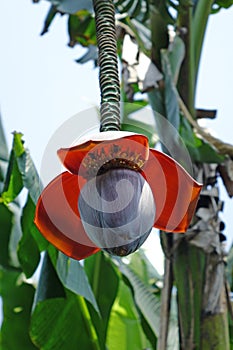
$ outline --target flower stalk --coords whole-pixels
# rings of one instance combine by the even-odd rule
[[[120,87],[118,70],[117,51],[117,45],[115,23],[115,9],[112,0],[93,0],[93,5],[95,13],[96,32],[98,49],[99,77],[101,97],[100,116],[100,131],[116,131],[120,130]]]

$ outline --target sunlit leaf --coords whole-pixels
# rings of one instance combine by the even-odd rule
[[[146,257],[141,248],[140,250],[128,257],[128,261],[127,264],[133,272],[145,285],[152,294],[155,291],[154,282],[161,278],[155,269],[150,262]],[[138,307],[138,311],[140,315],[142,327],[145,334],[149,340],[151,344],[153,349],[156,349],[157,339],[157,335],[153,331],[140,309]]]
[[[142,249],[141,249],[136,252],[136,253],[131,255],[129,258],[130,265],[129,265],[133,272],[139,277],[141,281],[148,285],[150,285],[162,279],[162,276],[160,275],[152,264],[146,256]]]
[[[24,141],[22,140],[23,134],[19,132],[14,132],[13,135],[13,149],[15,153],[15,154],[16,157],[20,157],[25,151],[24,146]]]
[[[8,203],[12,202],[18,195],[21,191],[23,187],[23,183],[21,175],[18,166],[14,150],[14,148],[11,152],[10,159],[8,165],[8,167],[6,177],[2,194],[0,200],[7,204]]]
[[[191,328],[195,333],[196,337],[195,341],[198,347],[201,326],[203,326],[201,319],[203,308],[203,290],[199,287],[204,285],[204,281],[206,277],[204,271],[206,267],[206,256],[203,250],[199,249],[194,246],[189,246],[189,254],[187,254],[187,245],[184,240],[179,246],[174,258],[173,269],[176,281],[176,285],[178,290],[179,306],[179,315],[183,315],[181,321],[184,334],[189,335]],[[215,288],[213,297],[217,296]],[[217,287],[221,288],[221,286],[218,282]],[[194,285],[191,281],[195,281]],[[195,324],[193,324],[194,318],[195,320]],[[207,348],[204,345],[203,348]],[[190,295],[191,297],[191,303],[190,300]],[[188,308],[187,305],[187,300],[188,302]]]
[[[102,339],[102,342],[106,343],[106,335],[108,324],[110,312],[116,296],[117,294],[120,277],[120,275],[116,268],[111,261],[109,257],[108,259],[101,251],[85,260],[85,269],[97,302],[99,306],[101,319],[100,319],[98,315],[91,313],[93,321],[95,325],[99,335]]]
[[[160,299],[155,296],[155,295],[151,293],[147,286],[143,283],[131,269],[122,263],[120,263],[120,269],[125,276],[127,277],[133,288],[135,301],[156,336],[158,337],[159,333],[160,315]]]
[[[130,267],[124,264],[119,260],[118,261],[119,267],[121,271],[127,278],[132,286],[134,294],[134,298],[137,305],[151,329],[157,338],[159,334],[160,324],[160,306],[161,304],[160,297],[155,295],[151,290],[133,271]],[[174,317],[171,317],[169,326],[168,349],[178,350],[178,335],[177,316],[176,311],[172,313]]]
[[[132,294],[129,288],[121,281],[119,285],[119,288],[117,297],[112,308],[109,323],[107,337],[107,344],[110,350],[116,350],[121,349],[134,350],[139,350],[151,347],[143,332],[141,327],[139,315],[135,306],[133,299]]]

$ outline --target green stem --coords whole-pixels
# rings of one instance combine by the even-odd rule
[[[178,301],[178,308],[179,328],[181,349],[195,349],[200,350],[201,334],[201,315],[202,311],[205,268],[206,261],[204,252],[200,249],[193,246],[186,240],[183,240],[178,246],[174,253],[173,263],[174,261],[174,277],[177,289]]]
[[[98,57],[100,70],[99,77],[101,96],[101,102],[100,115],[101,119],[100,124],[100,131],[120,130],[120,88],[118,70],[117,48],[117,44],[115,24],[115,9],[112,0],[93,0],[93,5],[95,13],[96,32],[98,49],[99,49],[99,53]]]
[[[201,349],[219,349],[230,350],[229,334],[228,325],[228,317],[226,309],[225,312],[213,315],[209,315],[204,318],[201,329],[202,330],[201,345]]]
[[[178,84],[178,90],[190,112],[195,118],[194,110],[195,88],[195,75],[194,52],[194,47],[192,39],[193,35],[192,34],[193,27],[192,23],[193,19],[193,7],[191,3],[187,2],[183,6],[182,11],[179,12],[178,23],[180,28],[184,28],[186,32],[183,36],[185,47],[185,57],[181,67],[179,79]]]
[[[91,317],[85,301],[83,297],[79,295],[77,295],[77,298],[79,303],[83,318],[84,323],[89,334],[91,342],[92,342],[94,350],[100,350],[99,342],[98,341],[98,337],[95,329],[92,323]]]
[[[101,261],[102,257],[102,253],[100,252],[96,255],[95,264],[95,270],[93,278],[93,284],[92,288],[96,299],[98,299],[99,280],[100,273]]]
[[[162,291],[161,299],[160,322],[160,328],[159,335],[157,343],[157,349],[160,350],[166,350],[167,348],[167,341],[169,326],[170,309],[171,305],[172,288],[173,284],[173,280],[172,263],[171,259],[170,259],[165,258],[165,262],[164,283]]]
[[[202,50],[205,33],[209,16],[210,15],[213,2],[213,0],[199,0],[197,3],[194,14],[193,19],[193,43],[195,56],[194,61],[195,59],[195,80],[197,80],[198,71],[201,54]]]

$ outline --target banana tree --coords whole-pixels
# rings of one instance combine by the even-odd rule
[[[161,139],[163,149],[190,170],[180,153],[180,135],[186,146],[191,157],[194,177],[204,185],[195,214],[186,233],[177,235],[161,232],[161,240],[166,259],[160,323],[157,318],[159,310],[154,293],[149,294],[139,277],[117,259],[112,261],[100,252],[86,260],[84,272],[80,264],[65,256],[41,238],[38,232],[31,222],[35,249],[34,259],[30,261],[28,233],[22,219],[23,234],[19,254],[24,273],[29,277],[38,263],[38,252],[47,249],[42,268],[40,281],[35,296],[31,327],[31,338],[38,348],[57,348],[60,340],[62,348],[75,347],[78,341],[83,348],[103,349],[105,344],[114,350],[114,322],[122,322],[119,313],[122,305],[135,321],[135,334],[139,335],[133,349],[145,347],[163,349],[172,348],[170,307],[172,303],[172,287],[176,286],[177,294],[180,349],[229,348],[229,339],[227,313],[228,297],[224,274],[224,258],[221,245],[223,225],[217,215],[222,208],[216,180],[217,172],[221,173],[230,195],[232,183],[228,165],[233,155],[233,147],[211,136],[199,127],[196,119],[215,115],[214,111],[196,110],[194,104],[199,63],[205,30],[209,16],[224,7],[231,7],[231,1],[157,1],[142,0],[132,1],[76,1],[51,1],[51,6],[42,33],[46,34],[56,14],[67,14],[70,46],[79,44],[87,48],[87,53],[76,61],[83,64],[91,59],[100,65],[101,103],[101,131],[125,130],[148,133],[150,145],[154,147],[155,134]],[[2,197],[5,204],[15,199],[23,184],[29,191],[28,202],[24,209],[24,218],[28,215],[31,221],[38,198],[38,186],[32,186],[23,166],[26,153],[19,134],[15,134],[13,149],[16,164],[15,168],[10,167]],[[130,117],[132,113],[145,107],[149,103],[152,108],[156,126],[146,127],[146,123]],[[117,52],[120,59],[122,68],[122,99],[124,103],[123,114],[120,122],[119,87],[117,65]],[[113,288],[106,294],[107,285],[101,273],[104,269],[113,283]],[[39,326],[46,318],[50,320],[52,337],[48,337],[46,330]],[[75,254],[70,249],[69,241],[65,238],[68,247],[65,253],[75,258],[81,258],[78,244]],[[72,332],[72,324],[80,324],[84,319],[86,332]],[[15,192],[14,180],[25,174]],[[135,53],[132,62],[127,51],[129,45]],[[65,163],[70,163],[65,153],[61,150],[60,154]],[[138,96],[139,91],[147,93],[148,99]],[[132,295],[129,286],[133,292],[136,308],[132,306]],[[62,326],[55,321],[60,313]],[[130,344],[122,343],[120,347],[129,349]],[[125,255],[125,248],[118,250],[119,255]],[[113,17],[116,11],[116,29]],[[99,249],[93,246],[90,253]],[[140,266],[140,258],[134,266]],[[152,316],[150,304],[154,304]],[[164,125],[161,114],[167,121]],[[73,281],[82,281],[82,286]],[[69,321],[66,316],[68,311],[70,316]],[[130,327],[123,329],[130,332]]]
[[[140,91],[147,92],[149,101],[153,109],[159,135],[162,141],[167,137],[163,135],[169,131],[163,129],[158,114],[162,114],[179,132],[191,155],[195,175],[204,186],[194,219],[185,235],[175,237],[168,234],[161,233],[161,238],[166,258],[166,270],[162,300],[161,327],[158,348],[165,349],[168,330],[169,310],[172,286],[175,284],[177,291],[179,315],[180,339],[180,347],[186,349],[197,348],[206,348],[207,344],[218,344],[219,348],[229,348],[229,339],[227,321],[227,297],[224,276],[224,261],[221,245],[223,225],[220,220],[218,214],[222,208],[222,204],[219,198],[217,183],[217,173],[223,174],[230,190],[230,177],[226,169],[225,162],[232,157],[232,147],[217,139],[207,133],[198,126],[197,119],[203,117],[215,117],[215,111],[195,110],[195,102],[196,85],[203,41],[209,16],[217,12],[223,7],[228,8],[233,4],[230,0],[225,2],[200,0],[196,1],[163,2],[159,1],[113,1],[116,9],[117,17],[118,50],[123,68],[122,80],[124,101],[131,102],[135,100],[136,92]],[[69,15],[69,31],[72,44],[80,43],[79,28],[71,23],[78,23],[79,12]],[[154,70],[147,70],[142,78],[138,75],[137,68],[141,63],[141,55],[147,56],[153,65]],[[125,43],[127,35],[137,48],[133,64],[127,56],[127,47]],[[88,42],[88,38],[85,45],[89,47],[87,54],[77,61],[82,63],[89,59],[95,59],[96,52]],[[56,9],[67,12],[62,1]],[[123,117],[123,123],[128,121],[127,110]],[[173,140],[173,146],[179,148],[177,141]],[[87,8],[91,14],[92,9],[90,4]],[[212,327],[221,331],[212,332]],[[77,3],[76,11],[81,9]],[[148,74],[153,75],[149,81]],[[46,21],[46,29],[50,22]]]

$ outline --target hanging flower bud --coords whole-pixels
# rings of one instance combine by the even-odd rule
[[[155,213],[155,206],[152,192],[148,184],[140,173],[129,169],[112,169],[88,181],[81,191],[78,202],[79,211],[84,229],[91,240],[99,247],[114,255],[125,256],[137,250],[143,243],[151,231],[154,223]]]

